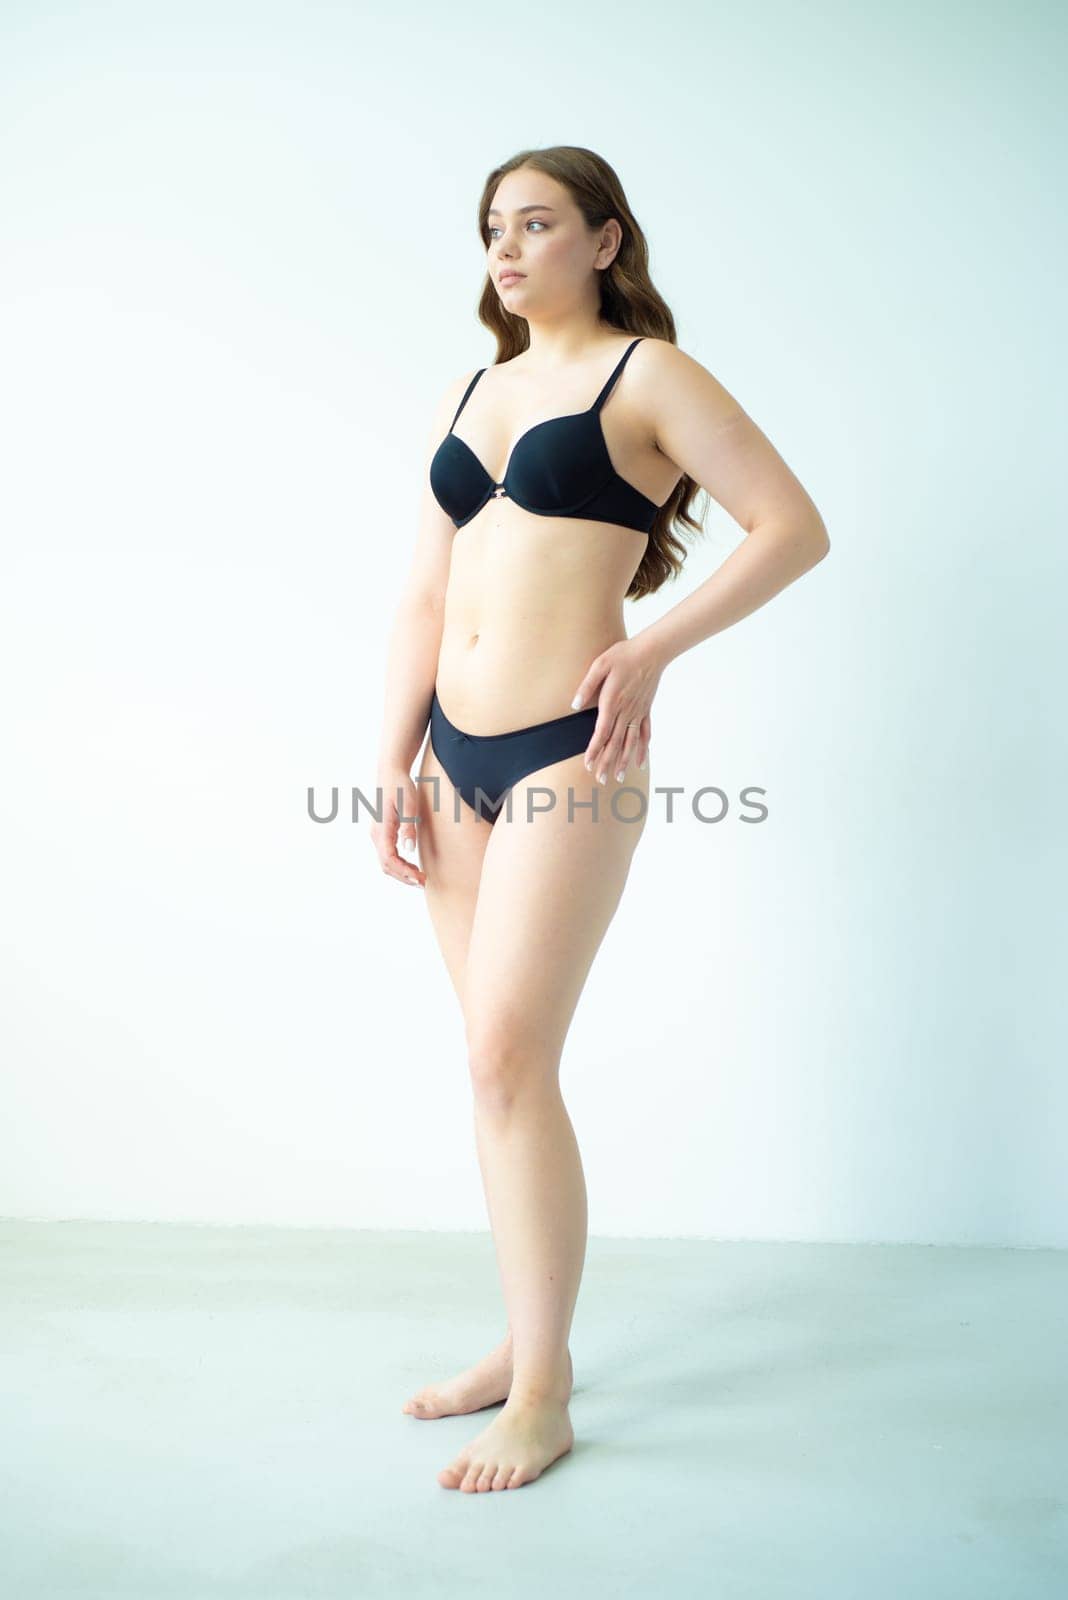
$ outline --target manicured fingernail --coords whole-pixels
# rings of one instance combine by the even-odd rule
[[[602,773],[598,775],[598,782],[603,785],[606,783],[606,775]]]
[[[577,695],[571,702],[573,709],[580,709],[582,705],[582,700],[581,696]]]
[[[639,763],[639,768],[644,769],[647,764],[647,756],[643,756],[642,760]]]
[[[625,775],[625,770],[621,770],[616,773],[616,777],[618,782],[623,782]]]
[[[588,773],[592,770],[590,761],[588,759],[583,762]]]

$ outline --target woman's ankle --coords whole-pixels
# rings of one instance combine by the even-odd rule
[[[518,1404],[568,1404],[573,1390],[573,1366],[570,1349],[567,1349],[564,1369],[557,1371],[522,1371],[515,1373],[508,1398]]]

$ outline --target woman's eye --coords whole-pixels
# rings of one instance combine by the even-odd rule
[[[535,225],[543,229],[548,227],[541,219],[531,218],[526,226]],[[491,225],[488,230],[492,238],[498,230],[495,225]]]

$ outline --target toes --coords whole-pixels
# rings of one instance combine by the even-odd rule
[[[505,1488],[515,1469],[510,1466],[501,1465],[498,1469],[493,1479],[491,1486],[493,1490],[501,1490]]]
[[[468,1468],[468,1461],[466,1457],[462,1456],[438,1473],[438,1481],[445,1487],[455,1489],[460,1487]]]
[[[434,1391],[423,1391],[418,1395],[408,1400],[402,1409],[405,1413],[424,1418],[434,1418],[442,1414],[442,1404],[440,1396]]]
[[[494,1480],[498,1470],[495,1462],[484,1467],[477,1481],[476,1486],[478,1492],[488,1492],[492,1489]]]
[[[468,1492],[475,1492],[479,1478],[483,1469],[483,1463],[479,1461],[470,1463],[460,1483],[461,1490]]]

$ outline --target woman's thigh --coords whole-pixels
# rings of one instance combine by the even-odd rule
[[[629,769],[623,786],[610,779],[603,787],[585,770],[582,752],[521,779],[511,790],[511,809],[503,807],[486,846],[468,948],[463,1003],[469,1049],[475,1054],[535,1050],[539,1059],[556,1063],[596,952],[619,904],[635,848],[644,830],[651,769]],[[640,792],[620,794],[613,808],[612,793],[625,787]],[[596,817],[588,806],[597,790]],[[573,815],[569,817],[568,792],[574,795]],[[528,792],[532,793],[532,814],[528,817]]]
[[[424,894],[431,922],[457,996],[462,1000],[470,934],[477,901],[484,855],[493,827],[457,796],[427,737],[419,770],[417,835],[419,859],[425,875]]]

